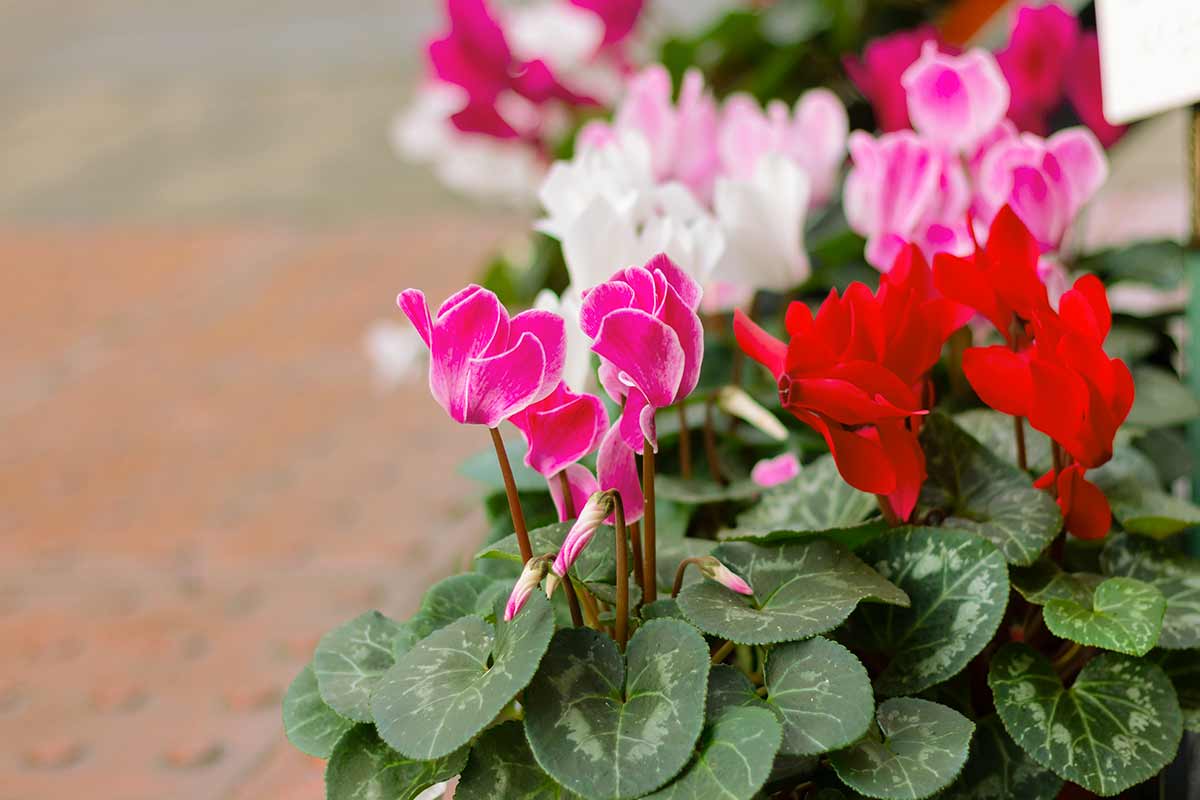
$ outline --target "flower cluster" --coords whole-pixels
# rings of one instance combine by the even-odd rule
[[[1104,494],[1085,478],[1085,470],[1102,465],[1112,457],[1114,435],[1131,410],[1134,396],[1133,377],[1124,363],[1107,355],[1102,347],[1111,327],[1111,314],[1103,285],[1094,275],[1082,276],[1060,299],[1057,312],[1051,306],[1046,289],[1037,276],[1038,242],[1014,212],[1005,207],[993,222],[986,245],[965,258],[942,253],[934,260],[935,285],[946,296],[978,311],[1005,337],[1006,344],[968,349],[963,358],[963,372],[982,401],[998,411],[1028,420],[1031,427],[1051,437],[1056,463],[1036,484],[1055,491],[1069,533],[1089,540],[1106,536],[1111,524],[1111,512]]]

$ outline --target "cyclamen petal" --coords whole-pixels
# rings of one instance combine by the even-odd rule
[[[751,479],[759,486],[767,488],[789,482],[798,476],[801,471],[799,461],[793,453],[785,453],[775,457],[758,461],[751,471]]]
[[[546,575],[549,569],[552,556],[547,555],[530,559],[525,565],[521,574],[515,584],[506,605],[503,620],[509,622],[518,614],[534,591]]]
[[[665,407],[673,403],[685,369],[685,355],[678,334],[664,322],[645,312],[634,309],[620,309],[606,315],[591,349],[630,377],[651,403],[658,407]]]
[[[580,464],[572,464],[565,468],[569,490],[572,500],[572,508],[576,513],[586,505],[588,499],[601,489],[596,477],[584,466]],[[574,517],[575,514],[568,515],[562,489],[561,480],[557,477],[548,477],[547,481],[550,494],[556,508],[560,522],[564,522]]]
[[[551,568],[552,572],[560,578],[565,577],[573,564],[585,547],[589,544],[599,527],[612,512],[614,507],[613,495],[608,492],[598,492],[591,497],[580,511],[577,519],[565,538]]]
[[[938,33],[930,25],[910,30],[904,30],[873,40],[867,44],[861,59],[851,56],[845,57],[843,63],[850,78],[872,105],[879,127],[886,132],[901,130],[910,127],[906,93],[901,83],[901,76],[921,55],[923,46],[928,42],[938,42]]]
[[[635,451],[626,445],[620,433],[619,426],[614,425],[602,440],[597,455],[597,476],[600,488],[617,492],[621,497],[627,522],[631,524],[640,520],[644,512],[644,502]]]
[[[526,465],[549,479],[596,448],[608,427],[607,413],[600,398],[590,394],[576,394],[568,389],[565,384],[560,384],[551,394],[511,416],[510,420],[521,433],[528,446],[525,458]]]
[[[908,110],[915,129],[934,143],[960,153],[969,153],[1000,122],[1009,106],[1010,89],[993,56],[985,51],[974,49],[961,56],[953,56],[940,53],[935,42],[925,42],[919,59],[904,72],[901,82],[907,93]]]
[[[753,595],[753,590],[745,580],[733,572],[715,557],[708,556],[700,559],[696,562],[701,573],[706,577],[737,593],[749,596]]]
[[[463,400],[463,422],[493,427],[537,400],[546,372],[546,356],[540,341],[531,333],[525,332],[512,349],[495,356],[471,360],[468,365],[467,384]]]

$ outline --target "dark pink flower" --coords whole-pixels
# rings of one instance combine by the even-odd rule
[[[757,462],[751,470],[751,478],[757,485],[767,488],[789,482],[798,476],[801,471],[800,463],[795,455],[789,452],[773,458],[763,459]]]
[[[1050,3],[1043,6],[1024,5],[1017,10],[1011,36],[1007,45],[996,53],[996,59],[1012,91],[1012,101],[1008,116],[1022,129],[1041,134],[1045,132],[1045,117],[1061,103],[1064,78],[1077,68],[1073,55],[1079,35],[1079,24],[1074,15],[1056,3]]]
[[[628,446],[640,453],[644,439],[655,444],[654,410],[672,405],[687,396],[697,384],[703,353],[703,332],[697,312],[701,297],[701,287],[663,253],[651,259],[644,267],[630,267],[615,274],[610,280],[585,292],[579,319],[583,332],[593,340],[592,350],[602,357],[601,380],[614,400],[624,402],[620,429]]]
[[[926,26],[911,30],[902,31],[872,40],[865,49],[861,58],[846,56],[843,63],[851,79],[873,107],[879,127],[886,132],[901,130],[909,127],[909,112],[905,91],[901,83],[901,76],[920,56],[924,42],[938,42],[938,35],[932,27]]]
[[[603,21],[605,30],[602,46],[614,45],[626,39],[636,24],[645,4],[645,0],[569,0],[573,5],[593,12]]]
[[[600,398],[587,393],[575,394],[564,383],[560,383],[551,394],[511,416],[509,420],[522,434],[528,446],[525,458],[525,464],[547,478],[552,477],[595,449],[608,428],[607,413]]]
[[[619,425],[614,425],[601,441],[597,455],[597,477],[581,464],[573,464],[565,468],[573,508],[582,509],[590,497],[597,492],[611,490],[618,492],[622,499],[627,522],[635,522],[643,518],[644,504],[635,453],[625,443],[620,433]],[[568,520],[560,480],[549,480],[549,489],[561,521]]]
[[[1072,66],[1065,76],[1065,86],[1067,97],[1082,122],[1090,128],[1105,148],[1111,147],[1125,132],[1127,126],[1113,125],[1108,122],[1103,112],[1101,73],[1097,34],[1089,33],[1081,36],[1071,60]]]
[[[396,300],[431,352],[429,378],[433,396],[456,422],[496,427],[505,419],[550,395],[560,382],[565,356],[565,327],[562,318],[547,311],[530,310],[511,318],[494,293],[472,284],[447,299],[432,318],[422,291],[408,288]]]

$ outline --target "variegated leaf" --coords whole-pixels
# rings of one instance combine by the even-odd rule
[[[459,773],[467,760],[467,748],[462,748],[442,758],[428,761],[411,760],[394,751],[382,742],[371,725],[356,725],[342,737],[334,748],[325,772],[326,800],[413,800],[430,787]]]
[[[728,708],[712,724],[707,726],[701,736],[697,753],[681,774],[665,787],[647,796],[645,800],[751,800],[769,777],[776,752],[781,740],[781,725],[769,710],[755,708]]]
[[[338,740],[354,723],[336,713],[321,699],[315,675],[309,663],[294,679],[283,700],[283,720],[285,733],[291,743],[304,753],[321,758],[328,758]]]
[[[526,739],[522,723],[510,721],[485,732],[473,745],[468,762],[454,795],[455,800],[575,800],[579,796],[564,789],[541,769],[534,759]]]
[[[1043,607],[1043,618],[1048,629],[1057,636],[1082,644],[1137,656],[1146,654],[1158,642],[1166,604],[1161,592],[1153,585],[1129,578],[1108,578],[1097,586],[1089,603],[1081,604],[1073,599],[1052,599]]]
[[[404,626],[375,611],[365,613],[329,632],[320,641],[314,653],[313,668],[322,700],[342,716],[357,722],[369,722],[371,718],[369,705],[370,695],[380,678],[394,663],[393,647],[395,639],[405,631]]]
[[[991,715],[978,721],[967,763],[958,779],[938,797],[945,800],[1056,800],[1064,781],[1036,762],[1015,743],[1005,730],[998,716]]]
[[[1143,537],[1122,533],[1114,533],[1108,537],[1101,559],[1102,568],[1107,574],[1133,578],[1150,583],[1160,590],[1167,604],[1158,645],[1170,649],[1183,649],[1200,647],[1200,560],[1187,555],[1171,543],[1154,541]]]
[[[876,502],[873,496],[853,488],[841,477],[831,455],[826,454],[803,467],[801,474],[797,479],[764,491],[760,502],[737,517],[737,535],[764,535],[779,531],[818,531],[853,526],[865,520],[875,509]]]
[[[794,642],[775,647],[769,653],[764,675],[768,705],[777,712],[783,723],[784,740],[781,749],[784,753],[796,755],[816,755],[848,746],[864,734],[870,725],[874,710],[874,699],[869,676],[857,658],[843,646],[822,637],[817,637],[801,642]]]

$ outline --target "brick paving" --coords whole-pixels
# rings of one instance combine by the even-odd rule
[[[294,752],[281,736],[279,697],[325,630],[371,607],[399,617],[412,612],[424,586],[461,565],[481,534],[474,487],[453,472],[464,455],[487,446],[485,434],[450,423],[419,380],[386,393],[377,387],[363,349],[363,335],[372,321],[397,317],[392,298],[405,285],[421,285],[436,299],[457,288],[513,225],[461,214],[344,231],[307,232],[291,227],[176,230],[137,227],[0,229],[0,257],[10,295],[0,364],[0,711],[0,800],[51,800],[82,795],[101,800],[322,798],[320,763]]]

